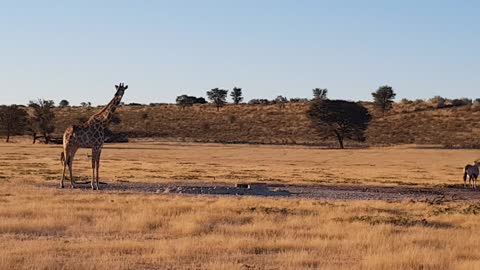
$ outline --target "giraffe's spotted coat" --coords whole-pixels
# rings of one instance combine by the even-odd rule
[[[96,179],[96,189],[99,188],[99,178],[98,174],[100,162],[100,157],[105,138],[105,130],[110,122],[116,109],[119,105],[128,86],[122,83],[115,86],[117,90],[112,100],[101,111],[94,115],[86,122],[82,125],[75,125],[67,128],[63,137],[63,144],[64,150],[61,157],[63,165],[63,174],[60,186],[62,188],[64,187],[63,183],[65,179],[66,168],[68,164],[70,175],[71,185],[74,186],[73,175],[72,169],[74,156],[79,148],[92,148],[92,181],[91,183],[92,189],[95,189],[94,183]]]

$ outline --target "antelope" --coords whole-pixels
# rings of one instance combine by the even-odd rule
[[[469,184],[470,185],[471,184],[473,189],[476,189],[477,185],[476,184],[477,177],[479,176],[479,167],[480,163],[476,160],[473,165],[467,164],[464,169],[464,174],[463,178],[464,182],[464,187],[466,187],[466,182],[468,176]]]

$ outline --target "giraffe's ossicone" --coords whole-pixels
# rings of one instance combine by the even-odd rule
[[[73,162],[75,154],[79,148],[92,148],[92,176],[91,185],[92,189],[99,189],[99,170],[101,153],[105,139],[105,131],[111,120],[116,109],[120,104],[124,94],[128,86],[121,83],[119,85],[115,85],[116,91],[115,95],[111,101],[99,112],[90,117],[88,121],[81,125],[74,125],[67,128],[63,136],[63,151],[61,155],[61,159],[63,167],[63,173],[60,185],[61,188],[65,187],[63,183],[65,179],[66,167],[68,166],[70,174],[71,187],[73,188],[75,183],[73,177]]]

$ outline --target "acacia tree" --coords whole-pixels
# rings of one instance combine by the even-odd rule
[[[207,103],[205,99],[202,97],[196,98],[198,97],[185,95],[179,95],[181,96],[177,96],[176,101],[177,105],[181,106],[182,108],[183,109],[188,106],[192,106],[195,104],[203,104]]]
[[[40,134],[45,139],[45,143],[48,144],[50,140],[50,136],[54,129],[54,121],[55,115],[53,111],[54,103],[52,100],[39,99],[35,101],[30,101],[29,106],[33,109],[31,114],[29,118],[30,129],[34,138],[34,144],[37,137],[36,134]]]
[[[64,99],[65,100],[61,100],[59,104],[60,107],[68,107],[70,105],[69,101]]]
[[[374,99],[374,106],[381,110],[383,114],[387,111],[391,109],[393,104],[393,100],[395,99],[396,93],[394,93],[393,88],[390,86],[387,85],[379,87],[374,93],[373,91],[372,95]]]
[[[314,99],[319,99],[324,100],[322,99],[327,99],[328,89],[324,88],[316,88],[312,89]]]
[[[27,122],[27,114],[25,110],[21,108],[16,105],[12,105],[10,106],[5,106],[0,108],[0,131],[6,135],[6,142],[8,143],[10,139],[10,136],[14,135],[21,134],[26,130]]]
[[[340,148],[344,149],[344,139],[350,139],[360,141],[365,141],[365,132],[371,119],[371,116],[366,108],[354,102],[339,100],[314,100],[310,105],[307,115],[316,129],[328,136],[334,136],[338,140]]]
[[[207,90],[207,95],[209,100],[216,105],[217,111],[221,110],[219,109],[224,106],[226,102],[226,98],[228,93],[228,90],[221,89],[217,88],[215,88],[208,91]]]
[[[81,107],[88,108],[92,107],[91,106],[91,102],[82,102],[80,103]]]
[[[242,88],[234,87],[230,95],[231,96],[234,103],[234,104],[238,105],[239,103],[243,101],[242,90]]]

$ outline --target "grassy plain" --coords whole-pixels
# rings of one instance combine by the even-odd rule
[[[478,269],[480,265],[480,236],[477,232],[480,224],[480,202],[448,201],[435,203],[418,201],[352,201],[249,197],[225,197],[146,193],[103,191],[97,192],[81,189],[56,189],[61,170],[59,163],[60,146],[33,145],[21,143],[0,144],[0,268],[5,269],[223,269],[294,269],[311,268],[334,269],[341,268],[374,269]],[[345,151],[303,147],[161,143],[144,141],[119,145],[107,145],[102,155],[101,179],[106,182],[219,182],[226,183],[260,181],[273,183],[391,185],[429,186],[461,184],[461,167],[480,156],[476,150],[417,149],[412,147],[378,148]],[[76,154],[75,174],[81,178],[90,177],[90,163],[85,149]]]

